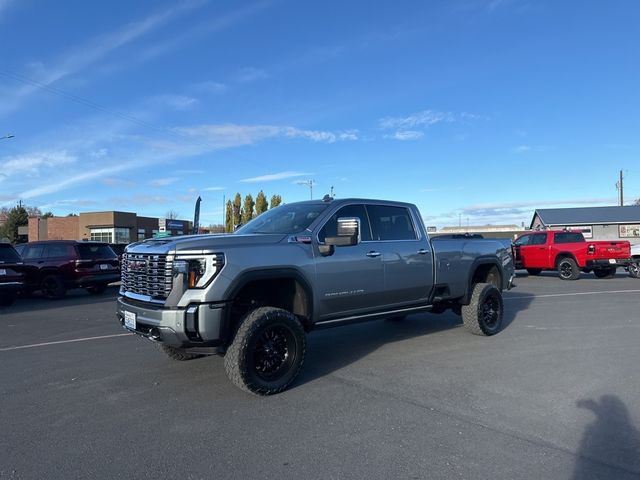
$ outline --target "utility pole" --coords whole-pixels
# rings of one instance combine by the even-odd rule
[[[619,204],[620,206],[624,206],[624,199],[623,174],[623,170],[619,170],[619,180],[616,184],[616,187],[619,192]]]
[[[313,186],[315,183],[316,182],[312,179],[311,179],[304,181],[300,181],[296,182],[297,184],[302,185],[308,186],[310,190],[310,198],[312,201],[313,197]]]

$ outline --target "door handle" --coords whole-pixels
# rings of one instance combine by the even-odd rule
[[[372,251],[371,251],[366,254],[367,257],[374,258],[380,256],[381,254],[380,252]]]
[[[428,250],[426,249],[421,249],[416,253],[423,255],[428,253]]]

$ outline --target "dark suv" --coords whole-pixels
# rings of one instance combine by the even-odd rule
[[[22,289],[24,285],[24,266],[22,260],[14,248],[9,243],[0,243],[0,306],[9,306],[14,302],[18,294]]]
[[[53,240],[32,242],[28,243],[21,247],[22,258],[27,266],[36,267],[27,270],[26,287],[29,291],[40,290],[46,298],[62,298],[65,294],[67,289],[76,288],[85,288],[89,293],[96,294],[104,292],[108,284],[120,280],[120,271],[118,258],[107,243],[95,242]]]

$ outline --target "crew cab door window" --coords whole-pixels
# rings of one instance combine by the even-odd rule
[[[408,208],[382,205],[368,205],[367,208],[371,222],[373,239],[382,241],[391,240],[416,240],[417,237]]]
[[[542,245],[546,244],[547,237],[547,233],[543,233],[539,234],[535,234],[531,236],[531,240],[529,244],[532,245]]]
[[[531,235],[524,235],[520,237],[513,243],[517,246],[522,246],[529,245],[531,240]]]

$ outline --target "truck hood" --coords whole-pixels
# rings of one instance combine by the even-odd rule
[[[285,239],[288,235],[278,234],[248,234],[244,235],[230,234],[226,235],[220,234],[213,234],[211,235],[198,235],[150,239],[128,245],[126,249],[126,253],[135,253],[158,254],[180,253],[182,251],[223,251],[227,248],[234,248],[246,246],[255,246],[275,244],[280,242]]]

